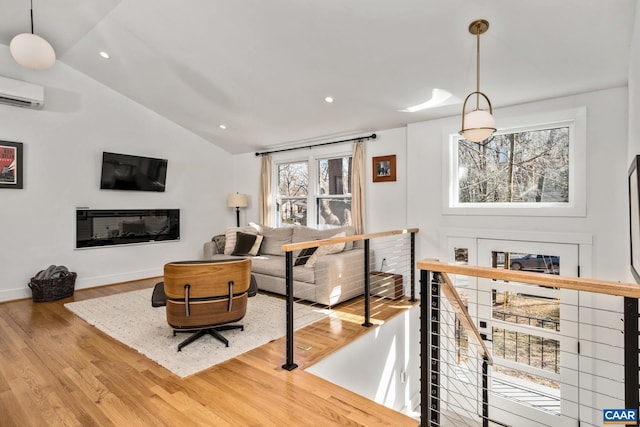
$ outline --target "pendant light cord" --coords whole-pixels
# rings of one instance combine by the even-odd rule
[[[31,0],[31,7],[30,11],[31,23],[31,33],[34,34],[34,30],[33,15],[33,0]]]
[[[480,83],[479,85],[480,79],[480,35],[481,33],[480,28],[481,24],[479,21],[476,26],[477,28],[477,64],[476,77],[477,81],[476,92],[476,110],[480,109],[479,108],[479,101]]]

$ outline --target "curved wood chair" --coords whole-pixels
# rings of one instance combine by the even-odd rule
[[[225,330],[236,329],[244,330],[243,325],[231,324],[240,320],[245,316],[251,275],[251,261],[247,259],[221,262],[195,261],[172,262],[164,265],[164,291],[166,295],[166,310],[167,322],[174,330],[174,335],[178,332],[196,332],[178,345],[178,350],[207,334],[213,336],[229,347],[228,340],[218,332]]]

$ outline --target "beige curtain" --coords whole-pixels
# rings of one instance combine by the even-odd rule
[[[272,203],[271,186],[272,164],[272,159],[271,155],[262,155],[261,160],[260,190],[259,195],[259,223],[263,225],[271,225],[271,211]]]
[[[356,234],[364,234],[365,232],[365,173],[365,143],[360,141],[353,144],[352,163],[352,180],[351,184],[352,200],[352,223]]]

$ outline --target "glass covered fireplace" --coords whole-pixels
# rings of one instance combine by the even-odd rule
[[[130,210],[102,210],[76,209],[76,248],[85,248],[136,243],[178,240],[180,239],[180,209],[160,209],[146,210],[142,209]]]

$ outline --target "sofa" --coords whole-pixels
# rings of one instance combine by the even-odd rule
[[[259,290],[286,295],[286,269],[285,254],[280,247],[285,244],[303,242],[355,235],[352,227],[343,227],[320,230],[303,226],[291,226],[274,228],[252,224],[245,227],[228,227],[223,234],[217,235],[204,244],[204,259],[249,258],[253,261],[251,269]],[[294,298],[331,306],[363,294],[364,284],[364,250],[359,246],[359,242],[348,242],[337,244],[327,245],[312,249],[293,252],[293,290]]]

